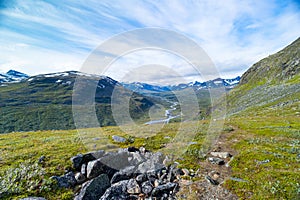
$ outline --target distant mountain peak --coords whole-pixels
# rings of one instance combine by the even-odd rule
[[[10,70],[6,73],[0,73],[0,84],[3,83],[12,83],[19,82],[28,78],[30,77],[26,74],[21,72],[19,72],[15,70]]]

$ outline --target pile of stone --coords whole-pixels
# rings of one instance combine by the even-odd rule
[[[154,153],[147,151],[143,147],[139,149],[132,147],[123,149],[119,149],[118,152],[106,152],[102,150],[85,154],[80,154],[70,158],[73,164],[74,172],[71,171],[62,176],[56,176],[52,179],[56,179],[59,187],[74,188],[79,188],[74,200],[133,200],[152,199],[171,200],[176,199],[175,195],[179,190],[179,184],[180,176],[185,175],[184,171],[178,168],[176,163],[167,165],[166,157],[160,152]]]

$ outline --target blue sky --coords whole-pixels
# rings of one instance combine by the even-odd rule
[[[167,0],[163,1],[155,0],[150,1],[132,0],[121,1],[109,0],[80,0],[76,1],[72,0],[1,0],[0,5],[0,71],[4,72],[10,69],[18,70],[33,75],[43,73],[71,70],[79,70],[91,51],[104,41],[117,34],[138,28],[153,27],[166,28],[185,35],[197,42],[206,52],[215,64],[222,77],[232,77],[240,75],[254,63],[260,59],[279,50],[293,41],[300,36],[300,0],[276,0],[267,0],[263,1],[257,0],[229,0],[225,1],[219,0],[198,0],[175,1]],[[184,71],[184,65],[178,65],[174,66]],[[151,54],[150,60],[154,60],[155,54]],[[147,54],[143,59],[149,59]],[[197,79],[191,76],[189,80]],[[125,61],[124,65],[131,64]]]

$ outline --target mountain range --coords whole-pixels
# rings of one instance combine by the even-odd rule
[[[75,125],[73,120],[72,105],[72,100],[73,90],[74,83],[76,78],[80,77],[82,85],[83,91],[85,87],[88,87],[92,84],[97,84],[95,95],[95,101],[93,101],[100,126],[115,125],[111,109],[111,98],[114,88],[118,87],[118,91],[120,91],[121,100],[126,98],[130,98],[129,109],[133,119],[140,119],[147,116],[147,110],[153,105],[152,101],[142,95],[129,91],[116,81],[108,77],[85,74],[80,72],[72,71],[66,71],[68,72],[45,74],[23,78],[8,84],[8,82],[0,87],[0,132],[25,131],[41,130],[64,129],[74,129]],[[84,97],[85,98],[84,94],[78,94]],[[89,127],[88,122],[86,127]]]

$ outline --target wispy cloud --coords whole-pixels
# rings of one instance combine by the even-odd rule
[[[282,48],[300,36],[300,9],[299,2],[290,0],[284,1],[277,0],[257,1],[251,1],[229,0],[225,2],[216,0],[188,1],[172,1],[144,0],[120,1],[103,0],[77,1],[67,0],[63,1],[55,0],[33,1],[12,0],[14,1],[3,1],[0,5],[0,53],[0,70],[4,71],[13,68],[31,74],[43,73],[73,69],[78,70],[91,51],[107,39],[116,34],[137,28],[150,27],[157,27],[170,29],[186,35],[196,41],[207,53],[215,63],[222,76],[228,77],[240,74],[256,61]],[[185,65],[176,59],[169,63],[167,58],[161,58],[174,67],[184,71]],[[195,77],[190,75],[189,80]]]

